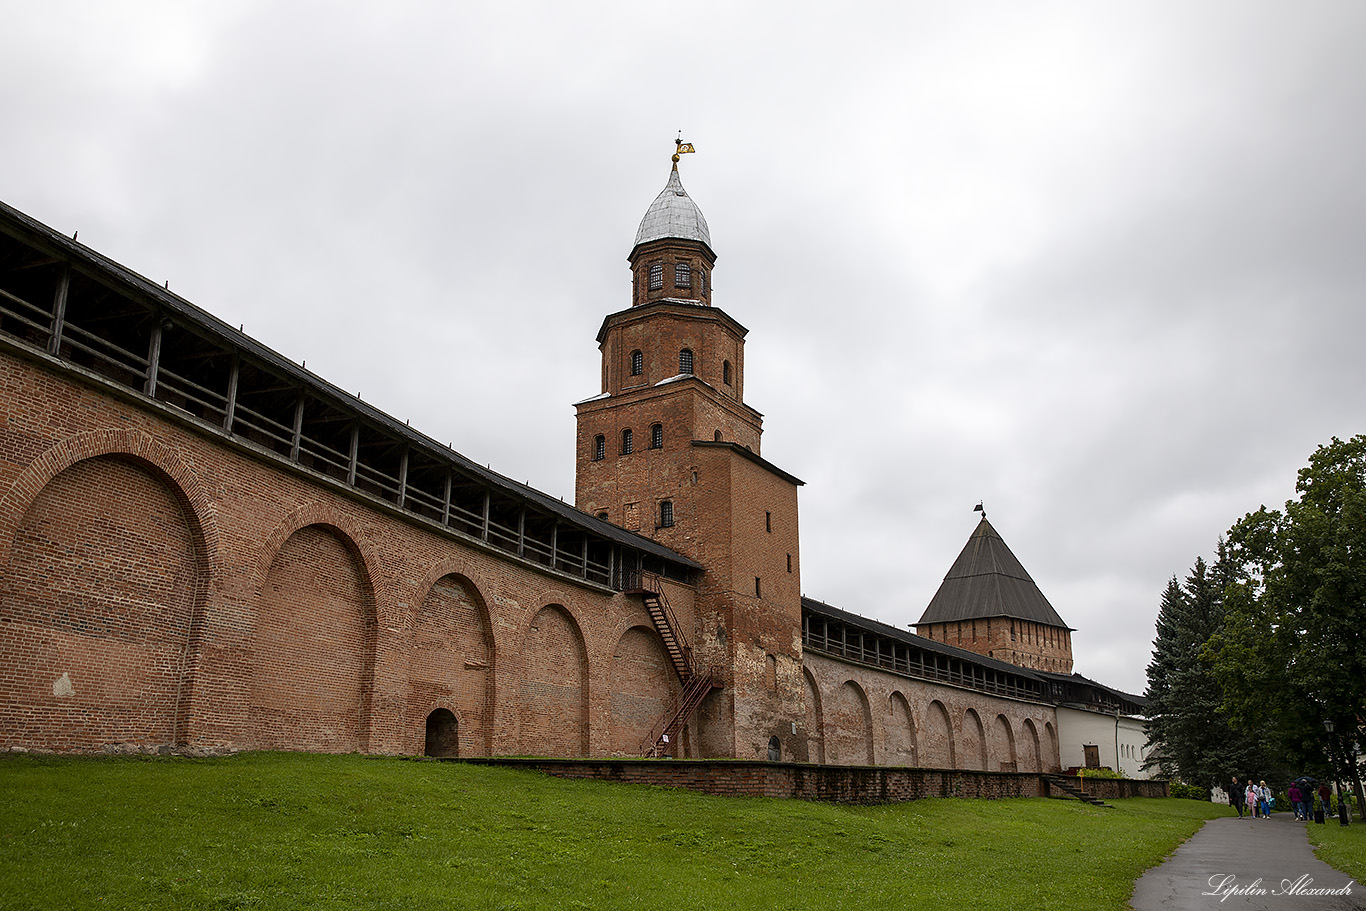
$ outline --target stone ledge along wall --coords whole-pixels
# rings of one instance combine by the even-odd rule
[[[554,759],[499,759],[458,760],[474,763],[538,771],[555,777],[685,788],[719,796],[790,798],[852,804],[880,804],[935,797],[989,799],[1046,796],[1047,790],[1043,774],[895,767],[838,766],[752,761],[718,761]],[[1103,798],[1136,797],[1168,797],[1167,781],[1096,779],[1086,781],[1087,792]]]

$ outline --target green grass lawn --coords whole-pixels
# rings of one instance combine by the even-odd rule
[[[1061,800],[928,800],[878,807],[848,807],[792,801],[720,798],[661,788],[557,780],[534,773],[448,763],[358,757],[257,753],[217,759],[0,756],[0,908],[342,909],[346,908],[611,909],[853,908],[866,909],[1123,909],[1136,878],[1212,817],[1230,810],[1191,800],[1125,800],[1106,810]]]
[[[1315,846],[1316,855],[1331,866],[1346,873],[1360,883],[1366,883],[1366,825],[1353,814],[1351,825],[1342,828],[1337,817],[1329,817],[1324,825],[1312,824],[1307,825],[1310,843]]]

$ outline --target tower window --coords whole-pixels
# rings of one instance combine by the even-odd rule
[[[790,553],[786,555],[787,567],[787,571],[789,574],[792,573],[792,557]]]
[[[761,581],[760,577],[755,577],[755,597],[762,597],[761,592]]]
[[[629,454],[633,452],[633,432],[630,428],[622,430],[622,443],[621,450],[623,454]]]
[[[679,374],[690,375],[694,373],[694,359],[692,349],[683,348],[679,354]]]
[[[641,375],[643,371],[643,353],[639,350],[634,350],[630,356],[630,375],[635,376]]]
[[[605,458],[606,442],[604,435],[596,435],[594,442],[593,460],[601,460]]]
[[[731,365],[728,360],[723,362],[723,383],[726,385],[731,385]]]
[[[722,433],[719,429],[714,432],[714,441],[718,442],[722,441],[723,437]]]
[[[655,423],[651,427],[650,449],[661,449],[663,446],[663,428],[661,423]]]
[[[766,511],[765,516],[766,531],[770,533],[772,532],[772,516],[771,511]]]
[[[699,293],[706,293],[707,287],[706,274],[705,270],[699,269],[697,274],[698,276],[698,287]]]
[[[691,266],[687,263],[677,263],[674,267],[674,284],[675,288],[686,289],[692,289]]]
[[[665,500],[660,502],[660,526],[665,528],[674,526],[674,514],[672,501]]]
[[[649,267],[649,290],[654,291],[663,289],[663,263],[652,263]]]

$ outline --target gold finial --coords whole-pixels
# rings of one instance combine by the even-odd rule
[[[684,143],[681,139],[681,131],[679,131],[679,138],[676,138],[676,151],[672,158],[675,168],[680,159],[680,154],[692,153],[696,151],[691,143]]]

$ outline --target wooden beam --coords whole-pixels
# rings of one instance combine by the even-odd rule
[[[162,321],[158,318],[154,318],[149,345],[143,392],[148,396],[155,397],[157,386],[157,373],[159,366],[162,338]]]
[[[55,356],[59,354],[63,334],[65,326],[65,318],[70,282],[70,267],[68,264],[60,273],[54,295],[53,312],[48,348],[48,352]]]

